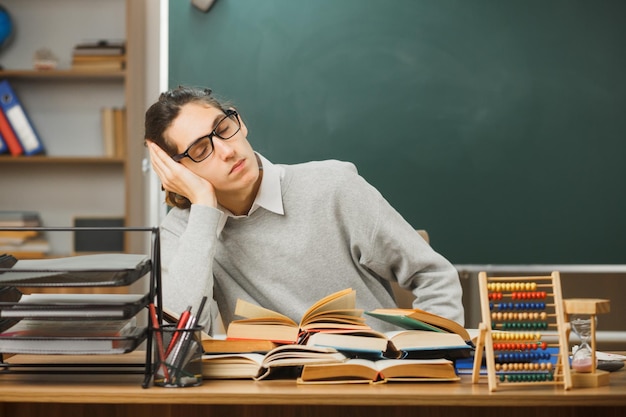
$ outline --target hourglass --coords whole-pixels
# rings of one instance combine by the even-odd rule
[[[596,369],[596,314],[608,313],[610,309],[610,301],[603,299],[568,299],[563,300],[564,304],[565,320],[569,321],[570,329],[578,336],[580,343],[577,349],[574,350],[571,362],[572,374],[572,387],[595,387],[609,384],[609,372]]]
[[[594,369],[594,354],[595,350],[591,348],[591,326],[592,320],[590,316],[576,315],[570,318],[571,330],[580,338],[580,345],[577,346],[573,352],[571,363],[571,368],[575,371],[581,373],[591,373]]]

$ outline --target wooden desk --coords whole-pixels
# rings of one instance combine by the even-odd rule
[[[490,394],[486,382],[472,385],[469,377],[463,376],[461,383],[431,383],[364,385],[359,384],[303,386],[289,380],[259,381],[204,381],[203,386],[190,388],[141,388],[142,375],[24,375],[12,374],[0,375],[0,416],[44,416],[49,417],[86,415],[90,417],[133,416],[184,417],[221,415],[228,416],[353,416],[384,417],[411,416],[520,416],[622,416],[626,410],[626,370],[611,373],[611,384],[607,387],[564,390],[560,387],[544,386],[506,388]]]

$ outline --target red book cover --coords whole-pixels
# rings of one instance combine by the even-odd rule
[[[17,156],[22,155],[24,151],[20,142],[16,136],[5,115],[3,111],[0,111],[0,134],[7,146],[11,155]]]

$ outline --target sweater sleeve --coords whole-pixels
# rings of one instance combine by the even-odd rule
[[[398,282],[400,287],[411,290],[415,296],[413,307],[428,311],[464,324],[464,311],[462,303],[462,289],[456,268],[444,257],[433,249],[417,232],[384,198],[377,190],[360,177],[357,177],[349,194],[352,194],[356,204],[351,211],[359,214],[359,216],[351,216],[350,222],[358,222],[356,229],[365,231],[361,251],[361,261],[363,265],[385,280]]]
[[[213,296],[213,265],[217,236],[216,232],[221,215],[220,211],[214,208],[193,204],[190,210],[172,209],[161,226],[161,246],[163,302],[166,307],[177,313],[184,311],[188,306],[192,306],[192,312],[199,307],[202,297],[206,296],[208,301],[199,322],[207,332],[212,333],[212,325],[218,317],[218,309]]]

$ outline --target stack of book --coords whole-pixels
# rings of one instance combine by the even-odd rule
[[[87,42],[78,44],[74,47],[72,55],[72,68],[78,70],[124,70],[126,60],[125,47],[125,42],[121,41],[100,40],[95,42]]]
[[[10,254],[19,259],[36,258],[40,258],[45,257],[50,250],[50,245],[48,241],[41,232],[34,230],[27,230],[27,228],[38,227],[42,226],[41,218],[38,212],[32,211],[0,211],[0,254],[6,253]]]
[[[234,314],[243,317],[228,324],[225,340],[204,340],[203,375],[209,379],[234,379],[243,378],[264,379],[288,368],[291,372],[285,373],[297,379],[298,383],[379,383],[393,381],[459,381],[454,364],[457,359],[469,357],[473,349],[473,343],[467,330],[451,320],[416,309],[373,310],[364,313],[403,328],[398,331],[383,333],[374,330],[364,323],[363,311],[355,308],[355,291],[348,289],[327,296],[313,305],[298,323],[276,312],[239,300]]]

